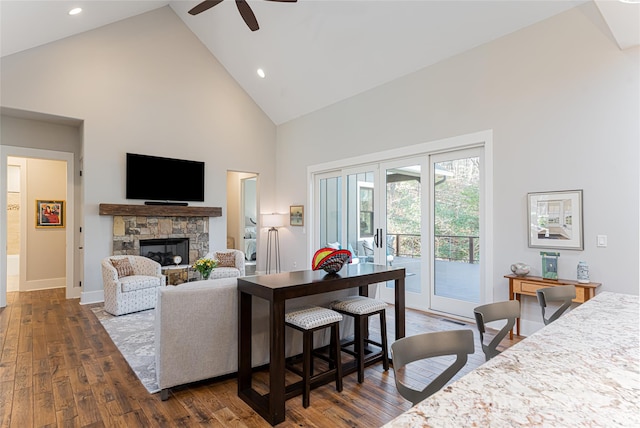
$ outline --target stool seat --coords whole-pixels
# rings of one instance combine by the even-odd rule
[[[388,307],[385,302],[362,296],[353,296],[355,297],[346,298],[338,301],[334,301],[331,305],[332,309],[352,314],[361,315],[377,312]]]
[[[297,308],[285,314],[285,323],[293,325],[305,330],[308,330],[338,322],[343,320],[342,314],[327,308],[311,306],[305,306],[303,307]]]
[[[351,296],[331,303],[331,308],[336,311],[354,318],[354,336],[353,340],[343,343],[341,347],[342,351],[355,357],[358,384],[364,381],[364,367],[379,361],[383,361],[383,369],[388,372],[389,366],[386,325],[386,308],[388,305],[382,301],[363,296]],[[379,315],[381,340],[377,342],[368,337],[368,324],[369,316]],[[379,352],[372,352],[364,346],[371,344],[381,349]],[[353,345],[353,349],[349,348]]]
[[[285,325],[303,333],[303,358],[302,371],[293,364],[285,364],[287,369],[302,377],[302,399],[304,409],[309,406],[311,388],[333,377],[336,383],[336,391],[341,392],[343,388],[342,379],[342,366],[341,362],[339,324],[343,318],[341,314],[328,308],[313,306],[305,306],[290,310],[285,313]],[[313,332],[330,327],[330,336],[329,357],[315,351],[313,347]],[[314,374],[313,356],[323,359],[329,363],[329,369],[321,373]],[[289,393],[284,396],[289,398]]]

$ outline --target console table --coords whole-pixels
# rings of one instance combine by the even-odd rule
[[[565,280],[563,279],[553,280],[535,276],[519,276],[510,274],[503,276],[509,279],[509,299],[521,301],[521,295],[536,296],[536,290],[541,288],[565,285],[574,285],[576,288],[576,297],[572,302],[579,303],[583,303],[595,296],[595,291],[602,283],[583,283],[573,280]],[[520,336],[520,317],[516,321],[516,334]],[[510,332],[510,339],[513,339],[513,329]]]
[[[285,302],[288,299],[359,287],[359,295],[368,296],[368,285],[391,280],[395,281],[395,338],[405,337],[405,269],[389,267],[381,265],[359,264],[355,265],[348,264],[338,274],[328,275],[323,271],[300,271],[238,278],[239,307],[238,314],[238,395],[268,422],[274,426],[285,420],[285,400],[295,395],[285,387]],[[270,349],[269,378],[269,392],[264,395],[252,388],[252,345],[251,341],[252,321],[252,295],[269,301]]]

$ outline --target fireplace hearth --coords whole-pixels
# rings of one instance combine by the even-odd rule
[[[189,238],[167,238],[165,239],[148,239],[140,240],[140,255],[147,257],[159,263],[163,266],[174,265],[174,257],[179,255],[182,259],[180,264],[190,264],[189,255]]]

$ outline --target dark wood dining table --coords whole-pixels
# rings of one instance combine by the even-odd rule
[[[285,401],[288,397],[285,382],[285,301],[289,299],[358,287],[360,296],[368,296],[368,285],[388,281],[395,281],[395,336],[396,340],[405,336],[405,269],[371,264],[349,264],[336,274],[327,274],[323,271],[298,271],[267,275],[250,276],[238,278],[239,307],[238,314],[238,396],[273,426],[285,420]],[[269,393],[261,394],[252,387],[251,341],[252,329],[252,296],[267,300],[269,304],[270,359],[269,366]]]

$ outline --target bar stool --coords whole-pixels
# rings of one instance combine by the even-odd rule
[[[286,368],[302,377],[303,391],[303,407],[308,408],[310,399],[310,392],[312,383],[334,376],[336,384],[336,391],[341,392],[343,388],[342,379],[342,366],[340,356],[340,347],[339,324],[343,318],[341,314],[327,308],[312,306],[305,306],[285,312],[285,325],[303,333],[303,358],[302,371],[289,362],[286,364]],[[330,345],[330,358],[318,353],[313,348],[313,332],[327,328],[331,328]],[[329,369],[316,375],[313,374],[313,356],[326,360],[329,364]]]
[[[373,363],[382,360],[384,370],[388,372],[389,366],[385,310],[387,303],[378,300],[362,296],[353,296],[348,298],[343,299],[332,302],[331,308],[339,313],[350,316],[354,318],[354,340],[342,344],[342,351],[355,357],[357,369],[357,377],[358,383],[362,383],[364,379],[364,367]],[[377,342],[370,339],[367,334],[368,322],[369,316],[379,315],[380,322],[381,342]],[[381,348],[379,352],[366,355],[365,348],[365,344],[372,344]],[[353,344],[353,351],[347,348]]]

